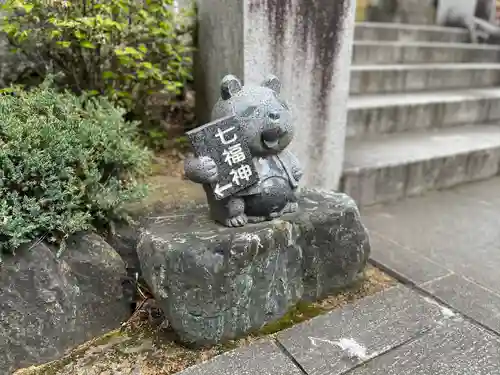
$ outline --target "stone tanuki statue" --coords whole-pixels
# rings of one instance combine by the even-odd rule
[[[221,81],[221,97],[214,107],[212,113],[212,122],[189,133],[196,155],[185,160],[185,174],[187,178],[204,186],[213,219],[228,227],[242,226],[249,222],[254,223],[276,218],[286,213],[295,212],[298,208],[296,192],[302,173],[296,158],[287,148],[292,140],[294,133],[290,110],[284,100],[280,98],[280,81],[276,76],[270,76],[260,85],[242,85],[238,78],[229,74]]]

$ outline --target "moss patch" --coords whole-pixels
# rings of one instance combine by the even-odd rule
[[[363,277],[348,288],[331,294],[331,295],[317,302],[300,302],[289,311],[280,319],[264,326],[257,334],[260,336],[273,334],[333,310],[346,304],[355,302],[355,301],[367,296],[372,295],[386,288],[395,284],[395,280],[374,267],[368,266]]]
[[[300,302],[290,310],[280,319],[276,321],[270,323],[264,326],[256,335],[270,335],[291,327],[299,323],[303,322],[321,314],[325,311],[311,303],[304,302]]]

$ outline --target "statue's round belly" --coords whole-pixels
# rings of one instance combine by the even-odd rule
[[[261,216],[268,217],[271,213],[280,212],[286,206],[292,193],[292,190],[287,180],[281,177],[271,177],[260,182],[261,186],[261,193],[256,195],[252,195],[245,197],[246,213],[250,216]]]

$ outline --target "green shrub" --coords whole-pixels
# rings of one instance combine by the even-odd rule
[[[150,156],[148,151],[135,141],[137,134],[137,124],[123,121],[123,111],[116,108],[106,99],[80,97],[68,92],[56,92],[46,83],[28,92],[22,91],[0,95],[0,252],[12,251],[21,244],[40,238],[56,241],[65,239],[69,234],[83,230],[98,228],[125,217],[124,205],[142,196],[145,191],[139,180],[149,169]]]
[[[177,15],[173,10],[173,0],[76,0],[72,2],[64,0],[7,0],[2,7],[5,17],[1,28],[7,35],[11,44],[37,66],[39,76],[44,77],[47,72],[64,73],[64,78],[56,83],[77,93],[87,92],[105,96],[141,121],[148,122],[148,101],[153,93],[168,93],[167,98],[175,98],[191,75],[190,43],[185,40],[190,33],[189,10]]]

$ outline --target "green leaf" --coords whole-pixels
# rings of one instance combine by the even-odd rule
[[[28,32],[29,31],[25,30],[22,31],[19,30],[15,32],[16,33],[12,35],[15,39],[17,43],[21,43],[26,41],[27,40]]]
[[[60,30],[55,29],[50,31],[50,35],[52,39],[60,37],[62,34]]]
[[[123,49],[123,54],[124,54],[136,57],[141,57],[144,55],[140,51],[133,47],[129,46],[128,46]]]
[[[79,30],[75,30],[74,33],[75,37],[80,40],[85,38],[85,34],[83,33]]]
[[[91,49],[95,49],[97,47],[89,41],[87,40],[85,40],[80,42],[80,46],[83,48]]]
[[[119,91],[116,93],[118,97],[123,98],[129,98],[131,97],[131,93],[124,91]]]
[[[71,46],[71,42],[67,41],[60,41],[56,42],[56,44],[64,48],[69,48]]]
[[[130,57],[126,56],[123,55],[118,57],[119,62],[125,67],[130,67],[130,66],[133,61]]]
[[[17,33],[19,29],[17,25],[8,23],[9,22],[5,22],[0,26],[2,31],[10,35],[13,35]]]
[[[117,75],[114,72],[110,71],[104,71],[102,74],[102,78],[105,79],[109,79],[116,78]]]
[[[30,14],[34,7],[34,4],[30,4],[24,3],[22,5],[22,9],[24,9],[24,11],[28,14]]]

